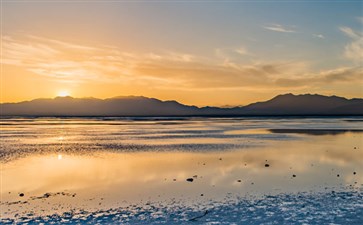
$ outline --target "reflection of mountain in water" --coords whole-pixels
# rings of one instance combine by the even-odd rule
[[[317,135],[334,135],[343,134],[348,132],[357,133],[363,132],[363,130],[361,129],[269,129],[270,132],[275,133],[283,133],[298,134]]]

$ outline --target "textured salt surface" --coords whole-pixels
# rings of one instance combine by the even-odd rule
[[[101,118],[81,119],[0,119],[1,131],[0,162],[2,166],[3,185],[0,224],[191,224],[195,223],[212,224],[363,224],[363,196],[362,131],[363,120],[351,118],[307,119],[204,118],[150,119]],[[198,175],[191,183],[184,179]],[[124,200],[128,195],[134,201]]]
[[[0,162],[6,162],[32,154],[46,154],[52,152],[59,152],[81,154],[91,154],[96,151],[115,151],[124,152],[147,151],[222,151],[246,148],[261,145],[264,141],[283,140],[292,140],[301,138],[297,134],[336,134],[351,131],[360,131],[363,123],[357,118],[351,118],[349,123],[343,118],[325,118],[302,119],[264,118],[260,119],[252,118],[151,118],[82,118],[10,118],[6,119],[2,118],[0,122],[1,131]]]
[[[62,214],[56,214],[39,217],[35,216],[31,213],[24,215],[19,215],[14,219],[8,219],[4,218],[0,219],[1,224],[103,224],[191,224],[195,223],[212,224],[362,224],[363,220],[363,195],[362,190],[348,190],[340,192],[310,193],[284,194],[265,196],[261,198],[227,198],[222,202],[214,202],[212,201],[192,206],[187,206],[174,201],[172,202],[163,202],[136,204],[125,207],[94,211],[85,211],[81,209],[74,209]]]

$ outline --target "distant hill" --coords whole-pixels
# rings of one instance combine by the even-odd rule
[[[267,101],[254,103],[243,107],[224,108],[212,107],[202,107],[190,106],[181,104],[175,101],[162,101],[154,98],[150,98],[139,96],[118,97],[105,99],[87,98],[57,97],[53,99],[37,99],[30,101],[15,103],[6,103],[0,104],[0,115],[3,116],[241,116],[248,115],[248,116],[291,115],[363,115],[363,99],[350,99],[334,96],[327,96],[306,94],[302,95],[285,94],[279,95]]]
[[[243,108],[244,113],[248,114],[261,115],[267,114],[268,115],[294,115],[298,114],[305,115],[337,115],[341,114],[352,115],[363,115],[363,99],[348,99],[341,97],[333,96],[313,95],[309,94],[301,95],[285,94],[283,95],[279,95],[275,97],[270,100],[263,102],[259,102],[251,104]]]

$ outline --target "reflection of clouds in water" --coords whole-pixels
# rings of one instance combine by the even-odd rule
[[[6,194],[23,192],[28,196],[41,196],[45,193],[68,190],[77,194],[76,201],[70,205],[84,205],[99,208],[98,202],[89,200],[96,197],[105,198],[101,206],[111,208],[114,204],[126,201],[132,202],[147,200],[175,199],[179,201],[206,202],[211,199],[223,199],[227,193],[242,196],[252,193],[257,195],[276,193],[286,193],[300,191],[320,191],[327,187],[338,187],[342,185],[362,186],[363,163],[362,132],[350,132],[326,133],[329,127],[348,130],[357,129],[359,124],[340,122],[333,123],[334,120],[299,119],[283,120],[259,119],[236,120],[228,119],[211,119],[183,120],[182,125],[169,120],[165,123],[158,121],[116,121],[118,125],[104,124],[98,120],[95,122],[76,120],[62,122],[50,120],[34,126],[30,125],[4,127],[5,134],[0,156],[2,161],[4,186],[2,192],[5,201],[17,201],[18,196]],[[323,135],[307,135],[304,129],[318,127]],[[193,182],[186,182],[186,178],[192,177],[197,175]],[[270,133],[269,128],[281,130]],[[48,209],[45,203],[38,208]],[[302,129],[291,129],[294,127],[305,127]],[[267,162],[270,166],[264,167]]]
[[[17,186],[24,188],[33,182],[43,183],[45,187],[52,188],[53,184],[62,185],[71,184],[75,187],[118,185],[125,184],[129,185],[133,184],[140,185],[156,183],[165,179],[183,181],[188,177],[195,175],[202,176],[205,182],[228,187],[232,183],[239,178],[249,180],[258,179],[262,180],[273,177],[291,177],[292,173],[299,173],[299,178],[303,179],[301,174],[305,174],[309,179],[317,169],[320,174],[328,173],[332,168],[344,172],[351,173],[352,168],[358,171],[362,170],[363,151],[355,150],[351,148],[358,139],[354,139],[350,133],[345,135],[327,137],[322,140],[318,137],[306,142],[306,141],[276,142],[268,146],[248,150],[224,152],[198,153],[175,152],[171,153],[164,152],[106,153],[99,153],[93,156],[77,156],[58,154],[58,160],[62,159],[62,163],[57,163],[46,156],[40,156],[22,159],[9,164],[16,165],[20,171],[16,171],[17,174],[23,174],[25,180],[40,171],[48,171],[39,175],[36,181],[32,179]],[[271,166],[267,168],[264,166],[266,162]],[[20,177],[14,174],[8,176]],[[330,178],[325,177],[328,183]]]

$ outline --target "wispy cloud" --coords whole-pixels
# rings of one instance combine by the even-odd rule
[[[348,67],[338,68],[330,70],[322,71],[318,73],[308,73],[301,77],[292,79],[290,78],[285,78],[277,79],[276,82],[279,86],[295,87],[308,86],[310,87],[323,84],[340,83],[344,82],[345,83],[355,82],[363,84],[363,68],[359,66],[355,67]]]
[[[268,30],[279,32],[288,33],[296,33],[296,31],[292,28],[294,27],[288,26],[284,26],[280,24],[269,24],[271,25],[264,26],[262,27]]]
[[[250,54],[247,49],[248,48],[242,47],[240,47],[238,48],[234,51],[241,55],[250,55]]]
[[[104,79],[104,77],[100,77],[101,72],[109,74],[114,73],[117,69],[120,73],[119,66],[117,66],[109,60],[101,60],[97,57],[102,56],[106,58],[111,56],[116,57],[118,63],[122,63],[122,55],[116,55],[113,53],[113,49],[104,49],[78,45],[40,37],[32,36],[27,36],[24,40],[14,39],[11,37],[3,37],[3,63],[22,67],[34,73],[55,79],[65,81],[70,80],[80,82],[100,78]]]
[[[218,57],[212,60],[190,54],[167,51],[142,53],[122,52],[117,47],[107,46],[99,46],[93,47],[32,36],[28,36],[26,40],[21,40],[6,36],[3,40],[3,63],[22,67],[33,73],[63,82],[113,82],[119,82],[132,85],[139,84],[156,85],[160,88],[187,89],[220,88],[228,89],[245,88],[268,88],[287,89],[291,87],[306,87],[325,82],[359,82],[363,74],[361,68],[344,68],[328,71],[315,73],[310,71],[309,62],[297,61],[265,61],[249,63],[242,63],[231,58]],[[238,48],[231,51],[241,55],[249,54],[245,48]],[[343,29],[349,33],[349,29]],[[223,55],[223,51],[218,52]]]
[[[340,27],[340,29],[344,34],[350,38],[351,38],[351,42],[345,46],[344,53],[345,57],[361,64],[363,59],[363,34],[361,31],[353,30],[352,28],[348,27]],[[363,21],[360,21],[362,24],[363,26]]]
[[[314,37],[322,39],[325,39],[325,36],[321,34],[313,34]]]

